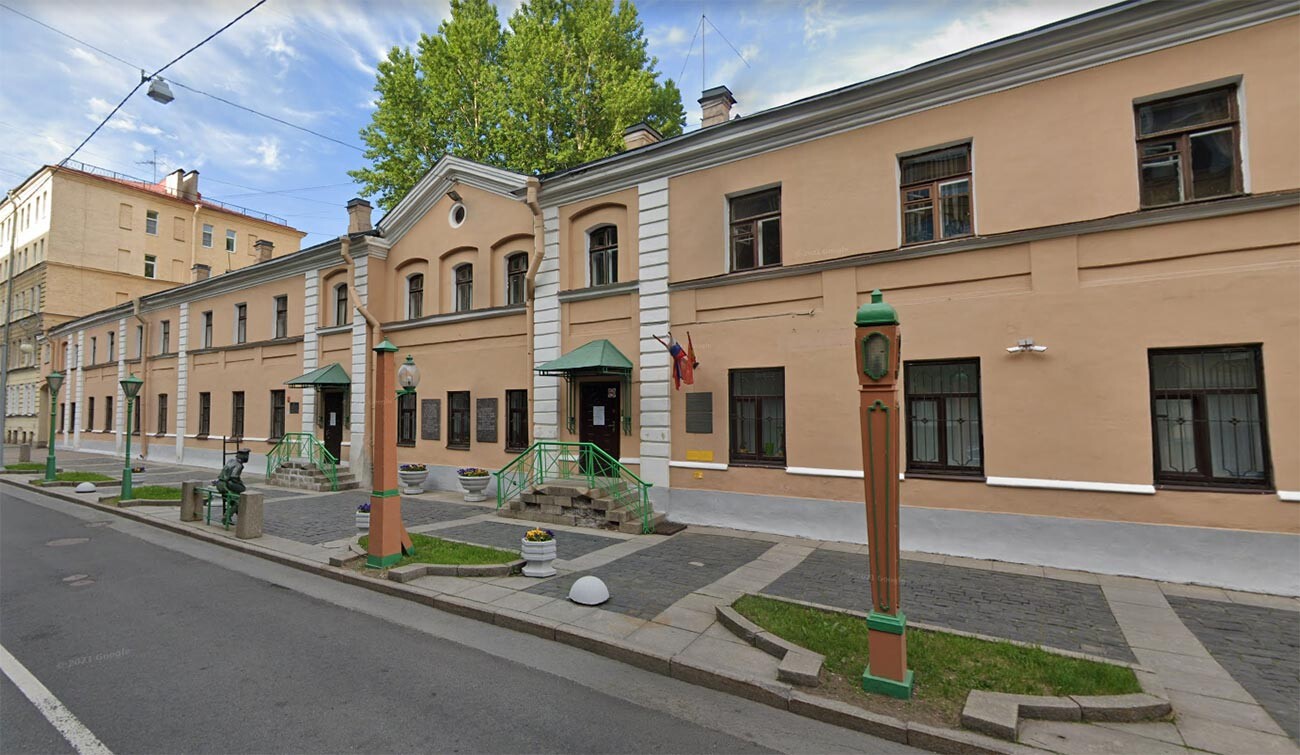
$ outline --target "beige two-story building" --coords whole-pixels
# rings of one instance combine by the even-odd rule
[[[860,542],[865,535],[852,337],[854,311],[878,288],[901,316],[904,548],[1212,582],[1214,559],[1276,575],[1267,588],[1300,593],[1295,545],[1300,523],[1300,163],[1300,20],[1292,3],[1129,2],[741,119],[728,117],[735,97],[723,86],[703,93],[704,127],[670,140],[633,126],[624,153],[551,175],[531,177],[446,157],[374,228],[360,199],[341,239],[60,325],[53,337],[78,386],[67,401],[102,412],[117,377],[136,369],[172,411],[143,430],[174,436],[148,453],[215,462],[219,435],[239,436],[264,455],[288,432],[310,433],[365,478],[375,393],[395,387],[369,385],[374,346],[386,337],[421,367],[423,382],[398,405],[398,460],[431,465],[430,486],[454,489],[457,467],[506,468],[536,443],[588,442],[649,485],[654,506],[674,520]],[[122,341],[139,315],[154,333],[164,319],[184,340],[133,362]],[[86,364],[86,341],[118,332],[116,364]],[[696,357],[693,383],[676,384],[669,334]],[[90,444],[85,418],[64,425],[63,442]]]

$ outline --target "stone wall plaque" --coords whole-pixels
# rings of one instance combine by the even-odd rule
[[[685,395],[686,400],[685,429],[687,433],[708,434],[713,433],[712,400],[712,392],[692,392]]]
[[[441,424],[441,399],[421,399],[421,438],[425,440],[439,440]]]
[[[497,420],[498,398],[480,398],[475,401],[476,442],[483,443],[496,443],[498,439],[497,430],[498,424]]]

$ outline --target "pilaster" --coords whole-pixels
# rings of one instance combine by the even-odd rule
[[[75,357],[76,378],[74,382],[75,392],[64,391],[64,400],[67,401],[68,394],[72,392],[72,404],[71,411],[64,410],[65,434],[64,443],[67,444],[69,428],[65,425],[71,422],[72,447],[80,449],[80,439],[81,427],[85,424],[82,420],[81,415],[85,410],[84,389],[84,372],[83,368],[85,331],[78,331],[76,349],[69,347]],[[69,359],[65,364],[73,364]]]
[[[305,274],[304,305],[304,331],[302,373],[305,374],[317,368],[319,346],[317,330],[319,321],[319,271],[311,270]],[[301,401],[301,432],[315,434],[315,409],[316,389],[309,387],[303,389]]]
[[[559,289],[559,207],[543,208],[544,251],[534,284],[534,332],[533,355],[535,367],[559,357],[561,352]],[[559,377],[533,375],[533,437],[537,440],[552,440],[558,438],[559,414]]]
[[[364,481],[369,477],[368,455],[365,441],[366,435],[367,400],[367,368],[369,353],[367,342],[367,323],[360,313],[353,311],[352,320],[350,419],[350,443],[349,466],[357,478]],[[357,300],[364,306],[367,302],[369,257],[359,255],[355,260],[353,285]]]
[[[177,392],[175,404],[176,419],[175,424],[175,454],[177,463],[183,463],[184,455],[184,444],[187,427],[188,387],[188,338],[189,328],[188,324],[189,302],[182,302],[179,308],[177,366]]]
[[[127,351],[126,344],[127,318],[120,318],[118,325],[118,331],[116,340],[118,384],[116,388],[116,396],[114,404],[115,420],[115,449],[119,452],[123,451],[125,414],[125,394],[121,387],[120,381],[126,377],[126,357]]]
[[[638,185],[638,258],[640,344],[639,375],[640,477],[653,484],[652,493],[661,493],[669,488],[669,463],[671,456],[671,424],[670,397],[671,359],[666,349],[653,336],[666,335],[670,327],[668,247],[668,179],[659,179]]]

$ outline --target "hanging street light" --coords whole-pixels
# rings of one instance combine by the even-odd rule
[[[129,500],[133,495],[132,480],[131,448],[132,420],[132,412],[135,401],[144,381],[132,374],[119,381],[126,398],[126,432],[125,459],[121,489],[118,500]]]
[[[147,92],[148,97],[162,104],[168,104],[174,100],[174,96],[168,84],[160,77],[149,78],[143,71],[141,73],[142,81],[149,81],[149,86]]]
[[[50,483],[56,479],[55,434],[56,430],[55,420],[56,416],[55,408],[58,394],[65,377],[62,372],[54,371],[46,377],[50,397],[49,401],[50,409],[50,431],[47,443],[47,454],[45,480]]]

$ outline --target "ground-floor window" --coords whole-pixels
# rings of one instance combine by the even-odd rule
[[[1154,349],[1149,352],[1156,483],[1261,488],[1271,487],[1261,353],[1259,345],[1176,349]]]
[[[506,390],[506,397],[507,416],[506,421],[506,451],[522,451],[527,448],[529,435],[528,428],[528,390]]]
[[[89,396],[88,401],[88,411],[86,421],[85,430],[88,432],[93,431],[95,407],[94,398]],[[61,406],[60,422],[60,426],[64,428],[63,419],[62,408]],[[74,416],[74,422],[75,420],[75,413]]]
[[[773,466],[785,466],[785,440],[784,368],[732,369],[729,374],[730,414],[730,461],[734,463]]]
[[[907,472],[979,476],[983,474],[982,430],[980,392],[979,363],[977,359],[906,362],[904,372],[907,433]]]
[[[199,414],[198,431],[197,435],[200,437],[207,437],[210,433],[211,409],[211,394],[207,392],[201,392],[199,395]]]
[[[245,393],[242,391],[232,392],[232,408],[231,431],[231,437],[237,440],[244,438],[245,422]]]
[[[418,404],[416,392],[400,394],[397,398],[397,441],[400,446],[414,446],[416,442],[417,426],[417,418],[416,409]]]
[[[279,440],[284,436],[285,430],[286,391],[282,390],[271,390],[269,440]]]
[[[470,445],[470,392],[466,391],[448,392],[448,448],[468,449]]]
[[[114,398],[110,396],[105,398],[104,428],[104,432],[112,432],[115,428],[114,406],[113,408]]]
[[[156,433],[161,436],[167,432],[168,412],[168,394],[158,394],[157,401],[157,414]]]

